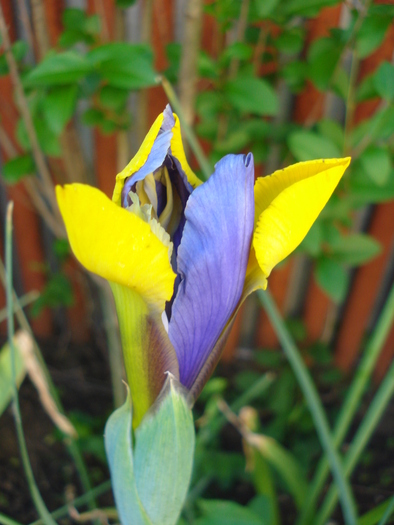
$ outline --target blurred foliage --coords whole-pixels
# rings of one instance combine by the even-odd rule
[[[256,164],[262,171],[312,159],[351,155],[352,162],[337,191],[298,249],[313,259],[315,280],[334,302],[343,303],[349,288],[352,268],[366,263],[380,253],[380,245],[366,233],[356,232],[360,209],[394,199],[393,137],[394,133],[394,64],[385,61],[359,83],[356,78],[361,60],[370,57],[382,43],[394,16],[394,6],[390,4],[349,3],[349,20],[345,27],[332,28],[329,34],[308,43],[307,22],[326,7],[340,4],[337,0],[250,0],[245,21],[240,0],[214,0],[205,4],[205,14],[216,19],[222,37],[216,57],[200,50],[198,63],[199,91],[196,102],[197,134],[208,146],[212,164],[228,153],[253,152]],[[278,493],[286,495],[285,503],[291,517],[302,504],[302,490],[322,451],[306,403],[290,367],[280,352],[255,352],[249,367],[235,373],[231,379],[216,376],[207,385],[196,407],[199,435],[197,439],[196,462],[191,494],[179,524],[216,525],[279,524]],[[132,93],[158,84],[158,75],[154,67],[154,54],[150,45],[121,42],[102,43],[100,17],[75,8],[63,10],[63,31],[55,47],[37,64],[32,63],[27,43],[19,40],[12,45],[12,53],[17,62],[41,149],[51,160],[62,158],[62,134],[70,122],[99,129],[106,135],[130,129],[134,124],[129,102]],[[227,422],[217,423],[221,416],[217,400],[224,396],[232,402],[241,397],[267,369],[276,375],[269,387],[252,404],[258,416],[253,432],[270,439],[268,448],[253,451]],[[333,365],[331,351],[320,343],[307,349],[305,355],[321,391],[328,393],[325,406],[332,423],[344,394],[345,382]],[[57,270],[44,269],[48,277],[47,285],[33,309],[37,315],[45,305],[54,308],[72,305],[72,286],[64,270],[69,252],[67,241],[56,241],[54,248],[57,260]],[[2,176],[9,185],[35,175],[36,167],[25,123],[21,118],[17,126],[17,139],[22,153],[2,165]],[[83,451],[103,462],[102,423],[75,412],[71,418],[78,430]],[[293,101],[309,84],[335,102],[333,111],[327,106],[321,115],[318,107],[311,105],[309,117],[301,124],[292,119]],[[173,84],[179,83],[182,45],[172,41],[166,48],[168,66],[164,73]],[[355,104],[373,100],[377,108],[370,118],[358,122],[354,114]],[[298,341],[304,342],[305,328],[294,320],[288,327]],[[0,75],[9,75],[5,55],[0,54]],[[229,495],[249,501],[246,506],[223,500]],[[116,0],[119,9],[129,8],[136,0]],[[245,25],[242,35],[234,38],[240,19]],[[236,493],[241,484],[247,487],[247,496]],[[199,434],[208,429],[210,437],[204,441]],[[212,499],[202,499],[208,486]],[[4,360],[8,349],[3,349],[0,356]]]

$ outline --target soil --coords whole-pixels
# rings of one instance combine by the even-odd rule
[[[110,478],[105,461],[100,459],[101,438],[106,420],[112,410],[112,396],[106,351],[99,345],[72,346],[54,342],[42,345],[44,356],[55,384],[58,388],[67,413],[79,414],[79,429],[83,433],[94,426],[94,432],[99,444],[97,452],[91,443],[84,456],[95,486]],[[60,436],[41,406],[34,386],[26,379],[20,389],[20,401],[23,424],[30,458],[37,483],[44,500],[51,512],[66,503],[66,494],[79,495],[83,493],[76,469]],[[394,402],[388,408],[360,464],[352,477],[352,485],[361,515],[394,494]],[[24,473],[21,465],[11,407],[0,417],[0,512],[24,524],[30,523],[38,518],[32,503]],[[244,504],[254,495],[252,486],[244,482],[239,482],[227,493],[213,485],[204,496],[226,499],[232,499]],[[283,495],[280,499],[284,523],[293,523],[294,510],[289,496]],[[239,435],[228,427],[223,433],[226,437],[225,449],[239,451],[241,446]],[[114,506],[112,494],[108,491],[98,499],[100,507]],[[70,516],[58,520],[64,525],[72,523]],[[343,523],[339,509],[335,516],[336,523]],[[83,424],[85,417],[87,422],[86,429]]]

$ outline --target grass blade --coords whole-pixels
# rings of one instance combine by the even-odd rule
[[[333,432],[333,437],[336,448],[340,446],[349,429],[350,425],[359,406],[361,399],[391,327],[394,319],[394,285],[391,290],[373,333],[367,345],[361,361],[337,419]],[[326,457],[322,457],[318,465],[308,493],[303,512],[297,522],[297,525],[306,525],[314,514],[318,498],[326,480],[329,472],[329,465]]]
[[[341,460],[334,445],[326,415],[315,387],[299,352],[289,333],[269,292],[265,291],[258,291],[258,296],[270,320],[297,379],[311,413],[321,444],[329,462],[332,474],[340,492],[341,504],[346,524],[349,525],[355,525],[357,522],[354,502],[351,489],[345,475]]]
[[[394,362],[393,362],[382,383],[359,427],[350,447],[348,452],[344,458],[343,464],[346,477],[349,477],[356,465],[372,434],[380,420],[386,407],[394,393]],[[332,485],[321,507],[316,519],[316,525],[324,525],[334,509],[338,498],[338,488]]]
[[[19,447],[23,466],[33,501],[39,515],[43,520],[46,525],[55,525],[56,523],[51,516],[42,498],[37,485],[35,481],[27,449],[22,425],[18,393],[16,382],[15,357],[14,337],[13,298],[12,273],[12,223],[13,201],[7,206],[6,231],[6,268],[7,282],[6,291],[8,315],[8,339],[11,350],[11,365],[13,384],[13,409]]]

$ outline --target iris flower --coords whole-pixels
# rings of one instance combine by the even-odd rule
[[[189,392],[191,400],[195,400],[217,363],[236,314],[244,299],[254,290],[266,287],[271,270],[299,245],[333,192],[351,159],[330,159],[299,163],[254,181],[253,155],[227,155],[215,165],[214,174],[203,184],[189,167],[183,149],[178,117],[168,107],[156,120],[135,157],[117,177],[112,201],[96,188],[81,184],[72,184],[57,188],[57,198],[74,254],[84,267],[109,281],[115,300],[121,335],[126,371],[133,402],[133,426],[137,426],[160,392],[168,372],[172,373]]]

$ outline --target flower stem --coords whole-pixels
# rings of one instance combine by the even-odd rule
[[[70,501],[66,504],[51,513],[51,515],[54,519],[58,519],[65,516],[69,513],[70,505],[76,508],[86,504],[93,499],[110,490],[112,485],[110,479],[101,484],[82,495]],[[31,523],[30,525],[43,525],[44,521],[40,519]]]
[[[204,153],[193,130],[186,120],[179,100],[170,82],[163,76],[161,76],[160,81],[169,101],[179,118],[182,129],[202,171],[204,180],[207,180],[213,172],[211,165]]]
[[[357,521],[354,502],[350,486],[346,478],[343,466],[335,447],[325,412],[315,387],[299,352],[289,333],[269,292],[265,291],[258,291],[258,296],[274,328],[288,360],[298,381],[312,416],[318,436],[331,468],[332,475],[339,489],[344,518],[347,525],[356,525]]]

